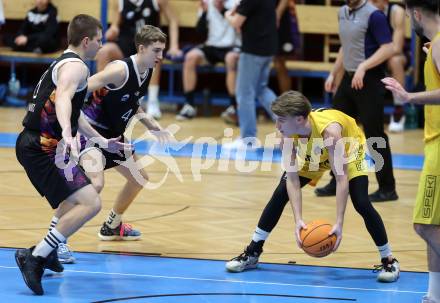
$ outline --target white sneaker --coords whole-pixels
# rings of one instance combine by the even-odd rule
[[[181,121],[188,120],[193,118],[196,116],[197,112],[196,108],[192,106],[189,104],[185,104],[180,111],[178,115],[176,115],[176,120]]]
[[[253,269],[257,268],[258,264],[259,255],[256,253],[252,254],[248,252],[245,250],[243,253],[227,262],[225,266],[228,271],[237,273],[249,269]]]
[[[437,302],[433,300],[426,295],[422,298],[422,303],[437,303]]]
[[[162,114],[161,113],[158,99],[154,101],[150,100],[147,102],[147,114],[151,116],[155,119],[159,120],[160,119]]]
[[[391,262],[390,262],[388,258],[382,258],[381,263],[382,261],[382,264],[375,267],[377,268],[374,270],[379,272],[377,278],[378,282],[386,282],[388,283],[397,281],[399,277],[400,273],[400,265],[397,259],[393,258]]]
[[[63,264],[70,264],[75,263],[76,259],[73,255],[72,251],[70,250],[68,245],[62,242],[58,244],[57,253],[59,262]]]
[[[389,132],[399,133],[404,131],[405,121],[406,120],[404,114],[398,122],[395,122],[393,114],[392,116],[391,114],[390,123],[388,127]]]
[[[228,124],[230,124],[237,125],[238,119],[235,107],[232,105],[230,105],[226,110],[221,113],[221,118]]]
[[[246,149],[249,150],[253,150],[261,147],[258,141],[256,140],[246,140],[246,142],[240,137],[238,137],[238,138],[231,142],[230,142],[223,144],[223,148],[226,149],[231,149],[242,150]]]

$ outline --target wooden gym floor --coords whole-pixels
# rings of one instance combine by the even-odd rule
[[[251,173],[240,173],[230,162],[227,171],[218,171],[219,160],[209,169],[202,171],[200,181],[195,179],[191,171],[191,158],[175,158],[183,177],[183,183],[171,173],[164,183],[159,189],[142,191],[124,216],[124,220],[143,232],[142,240],[131,242],[103,242],[98,240],[97,233],[112,206],[114,197],[123,186],[124,180],[115,170],[106,171],[106,183],[102,194],[103,210],[68,241],[72,249],[78,251],[120,251],[158,254],[164,256],[187,257],[226,260],[238,255],[248,243],[262,211],[277,184],[282,172],[279,163],[273,163],[271,172],[258,170]],[[0,230],[0,246],[11,247],[27,247],[40,241],[46,232],[52,213],[47,201],[40,197],[27,178],[24,171],[15,158],[15,150],[10,148],[0,148],[0,219],[2,223]],[[337,252],[325,258],[317,259],[309,257],[296,246],[294,239],[294,226],[291,208],[287,206],[278,225],[268,239],[261,260],[265,262],[286,263],[290,261],[305,264],[368,268],[379,262],[379,257],[375,246],[362,222],[349,201],[345,218],[343,242]],[[412,229],[412,212],[420,170],[395,170],[399,201],[375,204],[385,223],[394,254],[399,260],[403,270],[426,271],[426,246]],[[201,137],[212,137],[220,141],[226,126],[218,117],[195,119],[187,122],[177,123],[173,114],[166,114],[160,122],[164,127],[176,123],[182,128],[177,134],[179,141],[193,135],[192,142]],[[335,198],[316,198],[311,187],[303,189],[303,214],[305,221],[318,218],[335,219]],[[393,154],[423,154],[422,129],[398,134],[389,134]],[[0,108],[0,134],[21,132],[21,121],[24,115],[24,109]],[[147,168],[152,182],[157,182],[164,177],[165,167],[159,158]],[[273,123],[261,121],[258,127],[261,140],[274,131]],[[370,175],[370,192],[377,188],[375,177]],[[134,132],[138,135],[143,131],[137,127]],[[328,179],[327,175],[319,185],[324,185]]]

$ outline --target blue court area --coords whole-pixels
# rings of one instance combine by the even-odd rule
[[[76,253],[77,264],[67,265],[63,274],[54,274],[47,270],[43,278],[44,296],[35,296],[25,285],[14,259],[15,249],[3,248],[0,252],[1,302],[144,302],[169,303],[192,302],[196,303],[243,302],[257,303],[262,302],[281,303],[294,302],[301,303],[342,302],[389,302],[408,303],[421,302],[421,297],[425,294],[428,281],[428,273],[403,272],[398,282],[387,284],[376,282],[373,270],[279,264],[260,264],[259,269],[236,274],[225,272],[224,261],[172,258],[96,253]]]
[[[162,147],[154,141],[140,141],[135,144],[137,154],[147,154],[158,156],[187,157],[193,157],[207,159],[231,159],[229,160],[243,159],[249,161],[257,161],[281,163],[281,150],[267,148],[266,149],[260,148],[248,150],[229,150],[222,148],[221,144],[197,143],[187,143],[183,141],[172,144],[166,148]],[[414,170],[422,170],[424,155],[400,154],[393,154],[393,166],[395,169]],[[18,134],[12,133],[0,133],[0,147],[14,147]]]

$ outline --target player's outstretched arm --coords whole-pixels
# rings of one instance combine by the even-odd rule
[[[342,238],[342,231],[345,211],[348,199],[349,189],[347,170],[346,163],[345,143],[342,137],[342,126],[337,123],[331,123],[323,132],[324,143],[328,150],[329,156],[329,161],[336,180],[336,222],[329,234],[335,234],[337,238],[334,249],[336,251]]]
[[[172,134],[167,130],[163,129],[163,128],[152,116],[145,113],[141,107],[139,107],[137,112],[140,116],[140,121],[158,140],[161,143],[175,142],[176,140]]]
[[[296,241],[299,248],[302,248],[302,243],[300,235],[301,229],[305,229],[307,228],[302,218],[302,194],[299,177],[297,171],[293,172],[286,172],[287,176],[286,185],[289,198],[293,212],[295,220],[296,227],[295,232]]]
[[[120,142],[120,137],[107,139],[98,133],[90,124],[85,118],[82,110],[78,122],[79,132],[85,136],[90,140],[97,144],[101,147],[111,152],[115,153],[119,153],[120,150],[130,151],[133,149],[133,145],[129,143]]]
[[[71,120],[72,110],[72,99],[77,89],[84,85],[88,74],[88,70],[84,63],[78,61],[66,62],[58,68],[56,78],[57,79],[56,83],[55,106],[57,119],[62,129],[62,135],[64,142],[64,152],[71,152],[74,156],[78,154],[78,147],[76,141],[72,136]]]
[[[101,71],[88,78],[88,92],[92,92],[109,85],[113,85],[115,87],[120,87],[125,81],[128,74],[126,67],[126,64],[122,61],[118,60],[110,63]]]
[[[388,77],[381,80],[385,84],[385,88],[391,91],[404,102],[415,104],[421,104],[440,105],[440,89],[428,91],[419,92],[411,93],[407,92],[398,81],[390,77]],[[438,71],[440,71],[440,41],[438,40],[433,44],[429,45],[430,48],[432,48],[432,57]]]

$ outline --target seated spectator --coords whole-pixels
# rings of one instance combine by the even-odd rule
[[[196,108],[194,104],[194,97],[197,81],[197,66],[203,63],[208,63],[214,65],[220,62],[226,63],[226,85],[231,101],[231,106],[221,115],[226,121],[236,123],[236,107],[235,92],[236,70],[237,63],[239,56],[237,45],[239,44],[236,33],[234,29],[225,18],[224,13],[228,10],[226,0],[200,0],[200,16],[196,27],[197,31],[207,34],[207,39],[204,44],[190,50],[185,56],[183,66],[183,88],[185,96],[185,103],[180,112],[176,117],[177,120],[185,120],[190,119],[196,116]]]
[[[386,16],[392,33],[395,52],[394,56],[387,61],[387,66],[391,76],[397,80],[403,87],[405,83],[405,68],[410,62],[410,53],[409,46],[405,44],[405,29],[406,31],[405,23],[406,19],[405,15],[405,11],[403,7],[396,3],[389,3],[389,0],[371,0],[372,3],[379,9],[383,11]],[[391,132],[401,132],[404,130],[405,120],[403,102],[393,94],[393,98],[395,107],[393,115],[390,118],[390,122],[388,130]]]
[[[16,51],[20,51],[40,53],[48,53],[56,51],[59,46],[58,32],[57,9],[49,0],[35,0],[35,7],[28,11],[26,17],[17,34],[13,36],[6,37],[6,44],[11,47]]]

